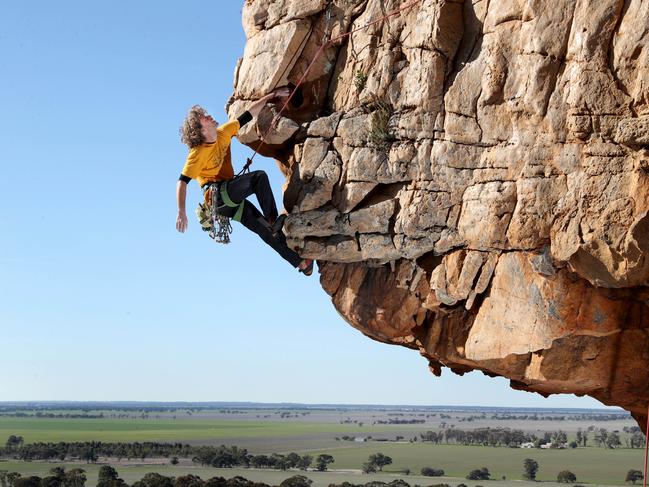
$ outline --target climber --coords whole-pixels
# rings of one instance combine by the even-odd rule
[[[305,275],[310,276],[313,270],[313,259],[303,259],[287,246],[285,238],[281,230],[285,215],[279,217],[267,174],[260,170],[244,173],[235,177],[230,155],[231,138],[237,134],[240,128],[257,116],[266,103],[273,99],[286,100],[290,94],[288,88],[280,88],[263,97],[254,103],[239,117],[220,126],[203,108],[197,105],[191,108],[180,130],[181,139],[189,148],[189,153],[178,181],[176,194],[178,209],[176,228],[181,233],[187,229],[188,223],[185,209],[187,184],[192,179],[196,179],[205,192],[209,188],[217,192],[219,213],[239,221],[246,227],[258,235],[283,258]],[[245,198],[253,194],[256,196],[261,208],[261,212]]]

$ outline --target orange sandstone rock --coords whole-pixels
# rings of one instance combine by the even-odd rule
[[[437,376],[445,366],[460,374],[474,369],[509,378],[513,387],[546,395],[560,393],[588,394],[606,404],[626,408],[644,425],[649,397],[649,124],[649,4],[639,1],[528,0],[520,2],[441,0],[423,0],[411,9],[326,47],[305,79],[303,105],[283,113],[277,129],[261,151],[276,158],[287,178],[284,204],[290,214],[284,227],[289,243],[302,255],[319,260],[322,286],[343,318],[372,339],[406,346],[424,355]],[[243,15],[248,44],[235,76],[235,91],[228,108],[233,117],[251,100],[278,84],[298,81],[322,44],[336,35],[364,25],[408,2],[379,0],[246,0]],[[240,138],[254,147],[278,108],[269,108]]]

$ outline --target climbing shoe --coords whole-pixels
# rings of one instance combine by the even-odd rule
[[[304,259],[300,264],[298,268],[299,272],[303,273],[306,276],[311,276],[313,272],[314,264],[314,260],[312,259]]]

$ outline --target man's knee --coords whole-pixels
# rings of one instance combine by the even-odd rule
[[[257,171],[252,171],[251,174],[255,179],[260,180],[268,180],[268,176],[266,172],[262,170],[255,170]]]
[[[260,188],[264,190],[270,190],[270,183],[269,178],[266,172],[262,170],[258,170],[253,173],[254,183],[253,183],[256,188]]]

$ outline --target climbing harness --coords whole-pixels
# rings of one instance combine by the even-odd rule
[[[273,130],[276,123],[304,82],[308,74],[318,59],[326,48],[334,44],[340,40],[357,32],[366,29],[387,19],[396,16],[422,2],[424,0],[415,0],[402,7],[389,12],[383,16],[362,26],[332,38],[321,45],[314,55],[312,60],[278,113],[274,116],[268,128],[261,137],[254,150],[253,155],[249,158],[239,174],[246,172],[249,168],[268,134]],[[331,15],[328,11],[327,28],[328,27]]]
[[[240,223],[245,203],[245,199],[239,203],[234,202],[231,198],[227,190],[228,181],[207,183],[203,186],[204,192],[204,200],[195,210],[203,231],[209,232],[209,236],[217,243],[227,244],[231,242],[230,235],[232,232],[232,227],[229,220],[231,219]],[[222,212],[226,208],[237,208],[235,213],[231,218]],[[222,203],[219,206],[219,196]]]

